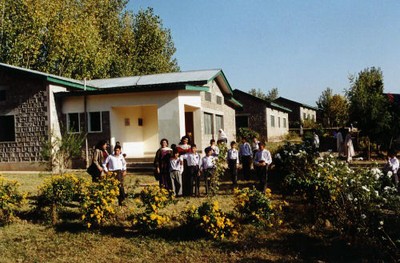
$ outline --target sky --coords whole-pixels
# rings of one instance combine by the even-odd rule
[[[266,93],[273,88],[277,88],[280,96],[313,106],[321,95],[329,86],[335,94],[345,95],[345,90],[350,87],[349,76],[354,75],[367,68],[376,67],[381,69],[383,73],[385,92],[400,93],[400,1],[396,0],[240,0],[130,0],[126,8],[134,12],[151,6],[156,15],[160,16],[164,27],[170,29],[176,49],[175,57],[182,71],[209,69],[222,69],[232,89],[238,89],[247,92],[251,89],[260,89]]]

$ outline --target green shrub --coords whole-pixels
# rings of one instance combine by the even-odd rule
[[[11,222],[17,210],[23,203],[25,201],[26,195],[19,192],[18,189],[19,184],[15,181],[5,180],[0,174],[0,224],[6,224]]]

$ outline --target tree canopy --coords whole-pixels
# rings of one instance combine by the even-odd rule
[[[173,43],[170,30],[163,27],[162,21],[159,16],[155,15],[152,8],[141,10],[136,14],[125,10],[127,0],[17,0],[13,1],[1,1],[0,8],[2,13],[0,39],[0,62],[38,70],[53,74],[79,79],[87,78],[91,79],[95,78],[116,77],[179,71],[177,61],[173,57],[176,50]]]
[[[256,89],[252,88],[254,89],[250,89],[248,93],[256,97],[260,98],[264,100],[271,101],[276,99],[277,97],[278,99],[278,88],[273,88],[266,94],[260,89]]]
[[[381,69],[373,67],[371,68],[367,68],[360,72],[359,72],[357,76],[352,76],[349,78],[350,82],[350,87],[347,94],[350,104],[349,110],[350,120],[353,123],[360,129],[362,134],[369,137],[372,141],[382,143],[387,142],[387,132],[391,129],[390,125],[391,115],[388,106],[388,101],[383,93],[384,89],[383,75]]]
[[[318,107],[322,112],[324,124],[330,127],[344,126],[348,121],[348,107],[349,109],[348,103],[345,97],[341,95],[337,94],[333,94],[332,89],[328,87],[326,90],[324,90],[316,103]]]

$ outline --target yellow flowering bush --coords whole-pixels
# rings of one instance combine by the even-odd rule
[[[280,215],[282,208],[282,204],[278,204],[273,204],[271,200],[271,191],[268,187],[264,193],[255,189],[245,188],[240,190],[235,188],[234,192],[235,204],[234,210],[238,215],[245,223],[249,223],[271,227],[275,225],[279,225],[283,223]],[[288,205],[285,202],[283,205]]]
[[[18,189],[19,184],[15,181],[5,180],[0,174],[0,224],[4,224],[9,223],[12,219],[16,210],[21,206],[25,200],[26,195],[19,192]]]
[[[173,192],[166,189],[158,186],[147,186],[139,193],[138,198],[141,207],[144,207],[144,212],[131,215],[130,218],[134,227],[144,230],[151,230],[159,228],[166,224],[170,220],[167,215],[163,215],[159,213],[160,209],[164,208],[175,201]]]
[[[115,214],[115,207],[119,193],[119,181],[115,177],[110,174],[106,175],[108,176],[103,176],[99,182],[93,183],[86,183],[81,194],[81,206],[82,216],[81,218],[84,224],[88,228],[97,227],[103,224],[108,220]]]
[[[190,208],[184,211],[185,219],[185,224],[189,226],[198,230],[204,234],[213,238],[214,239],[221,240],[230,237],[236,238],[238,234],[237,227],[233,219],[228,217],[228,215],[222,212],[219,207],[219,203],[216,201],[212,202],[208,201],[202,204],[198,207],[193,206]]]
[[[83,184],[83,179],[78,178],[74,175],[68,174],[63,175],[57,175],[53,176],[45,181],[39,188],[39,193],[37,197],[36,208],[40,211],[47,210],[50,214],[52,223],[54,224],[57,222],[60,209],[73,201],[78,201],[79,197]]]

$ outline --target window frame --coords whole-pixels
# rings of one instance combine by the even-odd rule
[[[69,112],[71,113],[67,113],[67,129],[68,133],[81,133],[81,128],[80,121],[81,123],[80,117],[80,113],[78,112]],[[76,114],[78,117],[78,131],[73,130],[73,131],[71,130],[70,115],[73,115],[71,114]]]
[[[213,114],[206,112],[205,111],[203,115],[204,121],[204,134],[208,135],[212,135],[214,130],[213,115]],[[207,123],[210,122],[210,126],[208,130],[208,128]],[[210,120],[208,120],[207,121],[206,116],[209,116]]]
[[[271,127],[273,127],[274,129],[275,125],[275,116],[274,115],[270,115]]]

